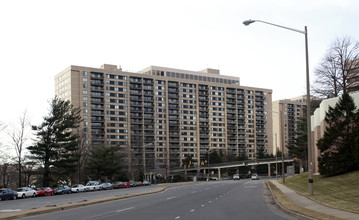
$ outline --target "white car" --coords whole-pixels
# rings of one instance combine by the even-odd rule
[[[252,180],[259,180],[260,179],[259,175],[255,174],[254,173],[251,177]]]
[[[16,190],[17,192],[17,197],[20,198],[32,197],[36,197],[37,193],[35,190],[29,187],[21,187]]]
[[[87,187],[89,191],[101,190],[101,185],[99,181],[90,181],[86,184],[86,188]]]
[[[88,191],[88,188],[85,186],[81,184],[76,184],[71,187],[71,192],[84,192]]]
[[[239,174],[234,174],[233,176],[233,180],[239,180],[240,178]]]

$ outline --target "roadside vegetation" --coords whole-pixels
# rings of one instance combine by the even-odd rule
[[[359,213],[359,189],[358,185],[359,181],[359,171],[355,171],[340,175],[328,177],[320,176],[314,176],[314,195],[310,197],[312,199],[318,202],[327,206],[352,212]],[[302,173],[302,174],[291,177],[287,179],[285,185],[303,195],[308,196],[308,173]]]

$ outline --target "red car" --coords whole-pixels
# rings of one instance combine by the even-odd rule
[[[55,191],[49,187],[41,187],[37,189],[37,194],[38,196],[42,196],[51,195],[51,196],[55,194]]]
[[[129,188],[130,186],[131,185],[127,182],[115,182],[114,184],[113,182],[113,186],[115,189],[122,188]]]

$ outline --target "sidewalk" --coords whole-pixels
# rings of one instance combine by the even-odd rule
[[[326,214],[340,218],[351,220],[358,220],[359,218],[359,214],[357,214],[340,210],[328,207],[320,204],[296,192],[275,180],[271,180],[272,183],[280,190],[291,200],[296,204],[302,207]]]

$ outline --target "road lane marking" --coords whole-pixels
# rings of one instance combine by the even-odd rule
[[[125,211],[136,208],[134,207],[128,207],[130,208],[126,208],[121,210],[116,211],[116,213],[122,212]]]
[[[210,203],[212,203],[212,201],[207,202]]]
[[[201,207],[204,207],[206,205],[202,204]]]
[[[21,209],[3,209],[5,210],[0,210],[0,212],[10,212],[21,211]]]
[[[175,196],[171,197],[165,198],[168,200],[176,198]]]
[[[176,218],[175,216],[175,219],[179,219],[180,217],[181,216],[177,216]]]
[[[190,209],[190,212],[194,212],[195,210],[196,209],[192,209],[191,211]]]

